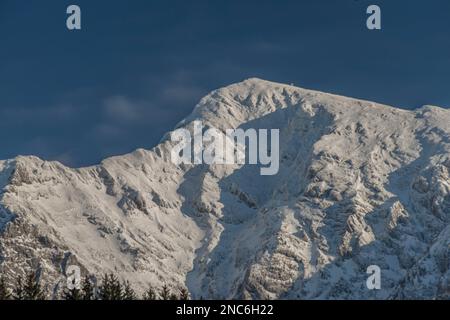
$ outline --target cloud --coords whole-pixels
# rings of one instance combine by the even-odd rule
[[[75,89],[58,97],[58,101],[50,106],[39,106],[35,105],[10,107],[0,106],[0,118],[2,122],[0,133],[11,138],[2,141],[0,158],[9,158],[21,154],[32,154],[50,160],[56,160],[71,166],[83,166],[98,163],[106,157],[126,153],[138,148],[153,148],[165,133],[173,129],[178,122],[190,114],[197,102],[210,90],[220,86],[216,82],[212,88],[209,80],[212,74],[224,75],[215,68],[206,68],[210,70],[194,70],[177,69],[163,75],[157,74],[144,76],[136,85],[136,90],[127,86],[119,90],[108,89],[105,91],[100,85],[79,92]]]
[[[111,139],[115,139],[123,135],[124,133],[122,129],[115,125],[110,124],[106,123],[102,123],[93,127],[92,132],[93,136],[98,140]]]
[[[64,164],[68,166],[75,166],[77,162],[75,158],[75,157],[71,151],[70,151],[59,154],[54,157],[54,160]]]
[[[142,107],[140,104],[131,101],[124,96],[114,96],[106,99],[104,103],[104,108],[105,116],[111,120],[115,122],[126,123],[133,123],[139,121]]]

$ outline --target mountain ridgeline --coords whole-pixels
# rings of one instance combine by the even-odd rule
[[[33,157],[20,157],[0,162],[0,272],[7,278],[14,279],[33,270],[42,270],[40,284],[56,297],[64,291],[66,268],[72,265],[80,266],[83,275],[114,273],[122,280],[128,280],[139,295],[150,286],[162,287],[165,283],[175,288],[187,288],[192,298],[221,299],[450,299],[450,110],[428,105],[412,111],[256,79],[249,80],[214,91],[200,101],[192,113],[176,127],[190,129],[195,120],[220,130],[236,128],[279,129],[280,150],[279,169],[277,175],[263,176],[256,165],[175,165],[169,157],[173,143],[167,134],[155,148],[107,159],[97,166],[75,169]],[[380,267],[381,285],[380,290],[368,290],[366,269],[372,265]]]

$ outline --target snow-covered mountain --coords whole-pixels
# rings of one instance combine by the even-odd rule
[[[56,292],[61,289],[65,267],[78,264],[84,272],[96,274],[112,271],[129,280],[140,289],[164,283],[187,287],[195,298],[290,298],[294,299],[417,298],[450,299],[450,110],[428,106],[412,111],[256,79],[250,79],[212,92],[201,100],[192,113],[177,126],[189,129],[195,119],[218,129],[243,128],[280,129],[280,170],[276,176],[260,176],[258,167],[250,165],[174,165],[170,159],[171,142],[167,134],[153,150],[138,150],[130,154],[107,159],[97,166],[73,170],[57,162],[47,162],[34,157],[22,157],[0,162],[0,270],[11,278],[31,267],[41,269],[43,281]],[[381,290],[368,290],[366,268],[377,264],[381,269]]]

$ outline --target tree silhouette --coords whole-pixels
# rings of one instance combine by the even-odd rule
[[[123,285],[123,289],[122,300],[136,300],[137,297],[135,291],[133,290],[129,281],[125,281]]]
[[[8,300],[12,297],[11,296],[9,289],[7,287],[5,277],[2,275],[0,279],[0,300]]]
[[[95,287],[92,283],[88,275],[83,279],[82,284],[82,300],[96,300],[96,296]]]
[[[92,276],[85,276],[81,283],[81,287],[77,287],[72,289],[65,289],[60,298],[66,300],[134,300],[138,299],[136,292],[128,280],[121,282],[117,276],[112,273],[105,273],[102,278],[98,287]],[[5,277],[0,275],[0,300],[14,299],[17,300],[46,300],[46,295],[40,284],[40,280],[37,272],[28,272],[25,277],[20,275],[16,278],[14,287],[11,293],[7,286]],[[179,289],[172,292],[167,284],[164,284],[161,289],[156,290],[150,285],[141,298],[144,300],[189,300],[190,296],[189,291],[184,287],[180,287]]]
[[[102,282],[100,287],[99,288],[99,298],[102,300],[121,300],[123,295],[123,289],[121,284],[117,277],[113,274],[105,274],[102,279]]]
[[[169,300],[171,295],[170,290],[166,284],[164,284],[164,285],[160,291],[160,296],[161,300]]]
[[[183,287],[179,289],[180,293],[179,299],[182,300],[189,300],[190,297],[189,292],[186,288]]]
[[[13,298],[16,300],[24,300],[25,298],[24,288],[23,279],[21,275],[19,275],[16,279],[15,288],[14,286],[13,293]]]
[[[64,294],[64,299],[67,300],[83,300],[83,291],[78,288],[74,287],[73,289],[67,289]]]
[[[144,294],[143,296],[143,300],[156,300],[157,298],[155,290],[150,286]]]
[[[39,278],[36,272],[32,271],[26,275],[25,282],[20,275],[17,281],[15,292],[15,298],[18,300],[45,300],[45,294],[41,287],[40,283]]]

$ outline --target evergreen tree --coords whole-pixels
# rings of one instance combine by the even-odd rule
[[[117,277],[112,274],[110,276],[112,288],[112,299],[110,300],[122,300],[123,294],[123,288],[121,283]]]
[[[95,288],[90,279],[89,276],[87,276],[83,279],[82,286],[82,300],[96,300],[96,297]]]
[[[169,300],[170,298],[170,291],[167,285],[165,283],[164,286],[162,288],[160,292],[160,296],[161,300]]]
[[[103,277],[101,285],[99,289],[99,296],[101,300],[121,300],[123,295],[123,290],[122,286],[120,282],[116,276],[112,274],[105,274]]]
[[[19,275],[16,279],[15,288],[14,286],[13,293],[13,298],[16,300],[25,300],[25,296],[23,279],[21,275]]]
[[[83,300],[83,291],[77,288],[72,288],[74,289],[67,289],[64,293],[64,299],[67,300]]]
[[[112,291],[111,284],[109,278],[109,274],[104,274],[102,278],[101,283],[99,287],[99,298],[102,300],[110,300],[110,298],[112,295]]]
[[[189,292],[186,288],[185,289],[184,287],[179,290],[180,292],[180,297],[179,295],[180,300],[189,300],[190,297]]]
[[[24,285],[23,286],[23,291],[24,295],[23,296],[24,300],[45,300],[45,295],[41,287],[40,283],[39,278],[36,272],[31,271],[31,272],[27,274]]]
[[[2,275],[0,279],[0,300],[9,300],[11,296],[9,289],[7,287],[5,277]]]
[[[156,298],[156,293],[154,289],[150,286],[144,294],[143,299],[144,300],[156,300],[157,296]]]
[[[129,281],[125,281],[123,285],[123,289],[122,300],[136,300],[137,297],[134,290],[133,290]]]
[[[68,289],[64,291],[63,296],[64,300],[134,300],[138,299],[135,291],[129,281],[120,282],[118,277],[111,273],[109,274],[104,274],[99,285],[98,289],[90,277],[86,276],[82,281],[81,288]],[[37,272],[30,272],[24,277],[19,275],[16,279],[15,287],[13,288],[12,293],[8,290],[4,276],[0,276],[0,300],[6,300],[12,298],[18,300],[45,300],[45,294],[40,284],[39,278]],[[158,293],[151,285],[143,295],[143,300],[189,300],[190,296],[189,291],[184,287],[179,288],[177,292],[172,293],[168,285],[164,284]]]
[[[15,286],[13,292],[13,298],[16,300],[45,300],[45,294],[40,285],[39,279],[36,272],[32,271],[26,275],[25,281],[21,275],[17,277]]]

